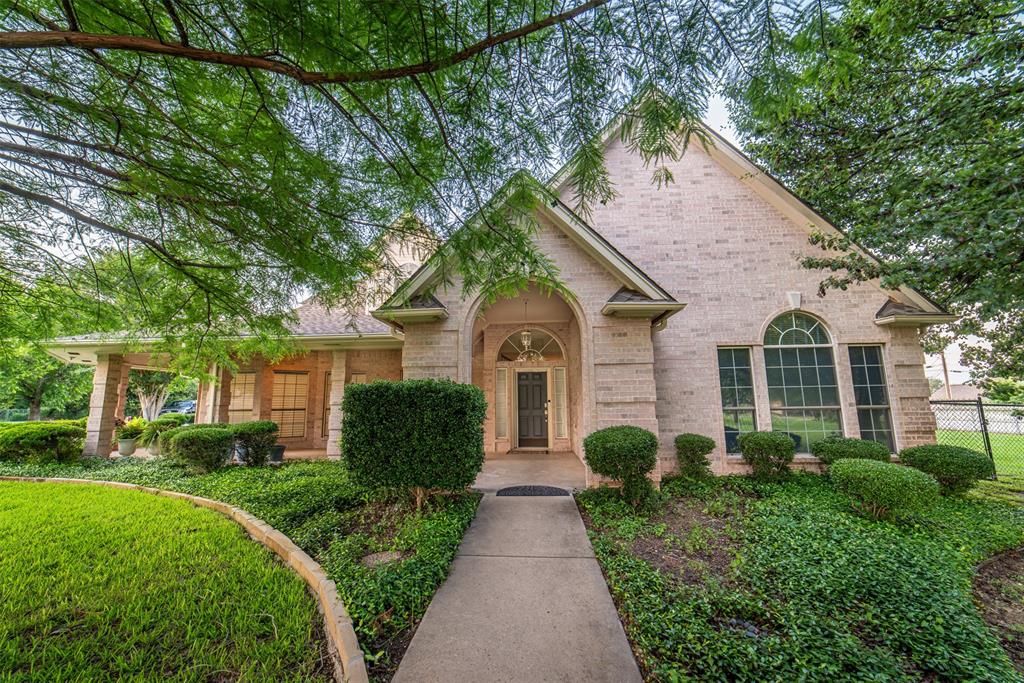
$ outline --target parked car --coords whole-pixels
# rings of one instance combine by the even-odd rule
[[[197,402],[194,400],[182,400],[167,403],[159,413],[161,415],[170,413],[185,414],[195,413]]]

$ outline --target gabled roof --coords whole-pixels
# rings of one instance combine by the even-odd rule
[[[937,313],[924,310],[916,306],[904,303],[891,298],[876,312],[875,319],[876,324],[881,325],[906,326],[915,326],[953,322],[957,319],[957,316],[946,313]]]
[[[535,185],[538,199],[537,212],[557,227],[586,253],[600,263],[622,285],[620,290],[635,292],[637,297],[641,297],[649,312],[673,313],[684,307],[679,302],[641,268],[626,257],[588,223],[557,198],[551,198],[540,183],[526,172],[521,172],[528,182]],[[415,301],[435,283],[439,273],[439,255],[430,258],[399,287],[396,291],[373,315],[379,319],[394,320],[405,319],[424,319],[413,312],[417,307]],[[442,316],[440,310],[436,309],[438,318]],[[441,309],[440,302],[432,298]]]
[[[847,237],[843,231],[804,200],[783,185],[779,180],[756,164],[744,153],[705,122],[699,121],[699,130],[708,141],[703,148],[711,157],[792,221],[810,232],[817,230]],[[923,293],[912,287],[900,286],[897,291],[922,312],[942,319],[928,322],[921,318],[917,324],[928,324],[954,322],[958,317],[950,313]],[[601,142],[606,145],[620,134],[630,113],[624,110],[607,123],[599,134]],[[556,191],[566,184],[570,165],[567,163],[549,179],[547,186]],[[878,264],[881,260],[865,248],[851,240],[853,248],[874,262]],[[657,96],[657,91],[650,91],[646,96]]]

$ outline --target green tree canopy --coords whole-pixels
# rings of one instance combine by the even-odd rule
[[[1024,173],[1024,27],[1019,0],[854,0],[795,17],[794,23],[773,32],[772,56],[753,77],[733,89],[739,131],[753,156],[880,260],[847,250],[849,239],[818,237],[815,242],[831,252],[805,261],[806,266],[833,271],[823,282],[824,289],[880,278],[884,286],[911,285],[963,317],[948,333],[977,335],[990,344],[965,350],[964,358],[981,374],[1024,377],[1024,200],[1021,183]]]
[[[27,343],[4,348],[0,355],[0,408],[26,408],[28,420],[41,420],[43,407],[58,413],[83,411],[87,408],[92,385],[93,368],[80,365],[66,364],[48,355],[39,347]]]
[[[0,29],[0,292],[47,288],[43,308],[80,311],[97,330],[125,329],[198,345],[241,329],[270,336],[280,332],[295,299],[313,293],[330,305],[355,300],[367,275],[394,267],[382,246],[395,237],[447,242],[448,262],[466,286],[498,291],[534,279],[555,286],[558,272],[529,240],[531,224],[521,220],[537,196],[518,168],[543,176],[567,160],[579,210],[614,196],[595,137],[602,123],[652,86],[664,94],[631,113],[625,139],[649,161],[654,182],[671,180],[661,161],[681,153],[717,79],[731,68],[747,68],[761,58],[771,3],[694,0],[462,0],[429,4],[420,0],[250,1],[31,0],[6,5]],[[486,200],[504,185],[500,207]],[[0,338],[25,332],[0,326]],[[477,216],[468,229],[456,229],[471,214]]]

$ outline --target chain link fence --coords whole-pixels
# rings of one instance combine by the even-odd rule
[[[997,476],[1024,476],[1024,404],[983,403],[980,399],[973,401],[932,401],[931,406],[937,422],[936,438],[939,443],[965,447],[984,453],[992,459]]]

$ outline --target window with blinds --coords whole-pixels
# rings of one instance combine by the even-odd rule
[[[507,380],[508,368],[496,368],[495,395],[495,438],[500,439],[508,438],[508,404],[507,397],[508,391]]]
[[[553,370],[553,389],[555,429],[555,437],[561,439],[568,438],[567,401],[567,391],[566,368],[562,367],[555,367]]]
[[[279,425],[279,438],[300,438],[305,436],[306,424],[306,414],[308,398],[308,372],[293,372],[275,371],[274,375],[271,414],[271,419]]]
[[[235,375],[230,382],[230,400],[228,410],[228,421],[232,424],[249,421],[253,419],[256,372],[242,372]]]

